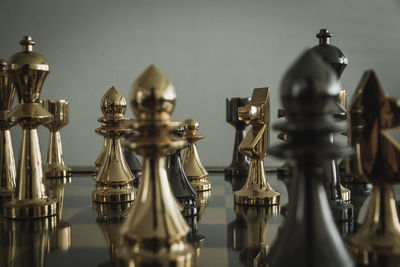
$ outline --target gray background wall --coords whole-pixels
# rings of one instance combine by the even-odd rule
[[[10,0],[0,0],[0,58],[7,58],[20,49],[19,41],[23,35],[32,35],[37,44],[35,50],[49,60],[51,71],[42,90],[42,99],[68,99],[70,103],[70,123],[62,131],[65,159],[68,164],[74,166],[92,166],[102,146],[102,138],[93,132],[99,125],[96,120],[101,114],[99,103],[103,94],[114,84],[128,99],[131,84],[149,64],[154,63],[175,85],[177,93],[177,104],[173,117],[179,121],[192,116],[200,122],[200,131],[206,138],[198,143],[199,151],[204,164],[210,166],[226,166],[231,159],[234,132],[232,127],[225,122],[225,97],[250,96],[253,88],[267,86],[271,88],[271,115],[272,123],[276,121],[276,111],[279,106],[279,84],[285,70],[303,51],[317,43],[315,35],[318,30],[325,27],[335,33],[331,42],[341,48],[349,58],[349,64],[342,77],[343,87],[353,93],[365,69],[375,69],[387,93],[399,97],[400,33],[400,2],[391,0],[380,1],[372,0],[333,0],[213,1],[209,0],[139,1],[71,0],[67,1],[41,0],[32,1]],[[48,132],[41,126],[40,131],[44,160],[46,155]],[[16,126],[13,130],[15,153],[19,153],[20,129]],[[278,164],[273,159],[266,159],[268,165]],[[276,133],[272,132],[271,143],[276,143]],[[126,115],[132,116],[130,109]]]

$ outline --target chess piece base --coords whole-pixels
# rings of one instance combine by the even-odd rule
[[[39,218],[50,217],[56,215],[57,211],[57,201],[48,199],[47,197],[43,199],[35,200],[27,200],[29,199],[22,200],[14,199],[4,205],[3,213],[4,211],[4,217],[12,219],[34,219]]]
[[[189,180],[193,188],[198,192],[211,190],[211,183],[207,180],[207,176],[200,178],[196,178],[188,177]]]
[[[45,174],[46,178],[52,178],[71,177],[72,175],[72,170],[66,166],[64,165],[56,164],[52,164],[54,165],[46,165],[45,168]]]
[[[93,191],[92,196],[92,198],[94,202],[101,203],[116,203],[129,202],[134,201],[136,194],[136,190],[132,188],[118,188],[102,187],[98,187]]]
[[[3,202],[4,204],[4,200],[10,200],[12,199],[14,194],[14,190],[10,188],[0,188],[0,203]]]
[[[235,203],[243,205],[262,206],[266,206],[279,205],[280,203],[280,193],[272,189],[268,188],[266,188],[266,189],[262,191],[244,190],[235,191],[234,194],[234,199]]]

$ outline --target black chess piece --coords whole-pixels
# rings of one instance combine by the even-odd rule
[[[167,172],[170,185],[174,195],[183,207],[182,215],[186,217],[189,216],[194,216],[199,212],[200,206],[195,199],[197,191],[193,188],[186,175],[181,162],[181,152],[182,148],[172,151],[167,157]],[[184,129],[181,125],[178,128],[171,131],[174,136],[182,137],[184,133]]]
[[[233,98],[226,98],[226,121],[232,125],[235,129],[235,139],[234,143],[232,161],[230,165],[225,168],[225,176],[237,176],[246,178],[248,174],[250,165],[250,159],[238,151],[238,146],[242,141],[245,135],[245,129],[248,125],[243,121],[239,120],[237,111],[238,107],[243,106],[249,103],[250,98],[242,98],[237,97]]]
[[[275,125],[276,129],[288,133],[288,142],[270,148],[269,153],[281,158],[289,158],[295,161],[294,177],[291,195],[292,199],[290,204],[287,218],[275,242],[272,246],[267,257],[267,261],[270,267],[296,266],[319,267],[335,267],[339,266],[346,267],[354,266],[353,262],[345,247],[337,230],[330,210],[323,182],[327,175],[326,170],[330,163],[331,159],[349,154],[352,150],[329,141],[329,133],[343,131],[345,125],[339,123],[333,117],[340,88],[336,76],[330,67],[314,52],[308,51],[302,55],[286,73],[281,84],[281,100],[286,113],[286,121]]]
[[[138,182],[140,177],[142,173],[143,162],[141,157],[135,153],[132,152],[125,148],[124,149],[124,155],[128,165],[130,169],[136,178],[134,186],[137,188]],[[134,131],[128,134],[127,134],[125,138],[128,139],[132,137],[137,135],[137,132]]]

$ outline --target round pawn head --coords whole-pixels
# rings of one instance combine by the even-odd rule
[[[332,69],[322,60],[320,56],[312,51],[307,51],[294,63],[284,76],[281,86],[281,99],[286,113],[288,117],[293,116],[308,116],[306,115],[316,116],[324,114],[333,114],[336,110],[337,96],[340,90],[340,86],[336,77]]]
[[[123,117],[126,111],[126,107],[127,105],[125,97],[120,93],[120,91],[113,86],[108,90],[102,98],[101,101],[101,109],[104,116],[109,117]]]
[[[132,110],[138,121],[169,121],[170,117],[175,105],[176,95],[175,87],[173,85],[154,65],[151,65],[142,73],[132,86],[131,91],[131,104]]]
[[[192,118],[189,118],[184,121],[182,125],[183,125],[185,133],[185,135],[196,135],[199,127],[199,122]]]
[[[37,53],[33,52],[34,43],[31,36],[24,36],[20,43],[23,47],[23,51],[14,54],[8,61],[10,75],[16,88],[20,103],[35,103],[39,102],[40,94],[44,81],[49,71],[49,65],[46,59]]]
[[[338,78],[339,78],[346,67],[348,63],[348,59],[339,48],[330,44],[330,39],[333,35],[326,29],[321,29],[319,33],[315,36],[319,39],[319,45],[313,47],[310,50],[318,54],[334,69],[336,73]]]

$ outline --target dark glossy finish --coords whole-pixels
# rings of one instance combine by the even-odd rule
[[[135,182],[135,187],[137,187],[138,183],[139,180],[142,173],[143,162],[141,157],[125,148],[124,149],[124,155],[130,169],[136,178],[137,178]],[[136,133],[135,131],[130,133],[124,138],[128,139],[132,137],[137,135],[137,131]]]
[[[234,98],[226,98],[226,121],[230,124],[235,128],[235,137],[233,151],[232,161],[230,165],[225,169],[225,174],[231,176],[239,176],[245,179],[249,171],[250,162],[249,158],[238,151],[238,146],[242,141],[245,135],[245,129],[248,125],[243,121],[239,120],[237,111],[238,107],[243,106],[249,103],[250,98],[240,98],[236,97]]]
[[[351,150],[330,142],[329,137],[330,133],[342,131],[344,126],[339,124],[333,119],[338,95],[340,88],[335,74],[317,54],[308,51],[299,58],[284,76],[281,88],[281,100],[286,113],[287,121],[276,125],[276,129],[287,133],[290,137],[287,143],[275,146],[269,149],[270,154],[283,158],[289,158],[296,161],[294,173],[295,173],[288,215],[283,227],[269,252],[267,260],[270,267],[296,266],[321,267],[354,266],[336,228],[330,209],[323,183],[326,178],[326,170],[331,159],[348,154]]]

